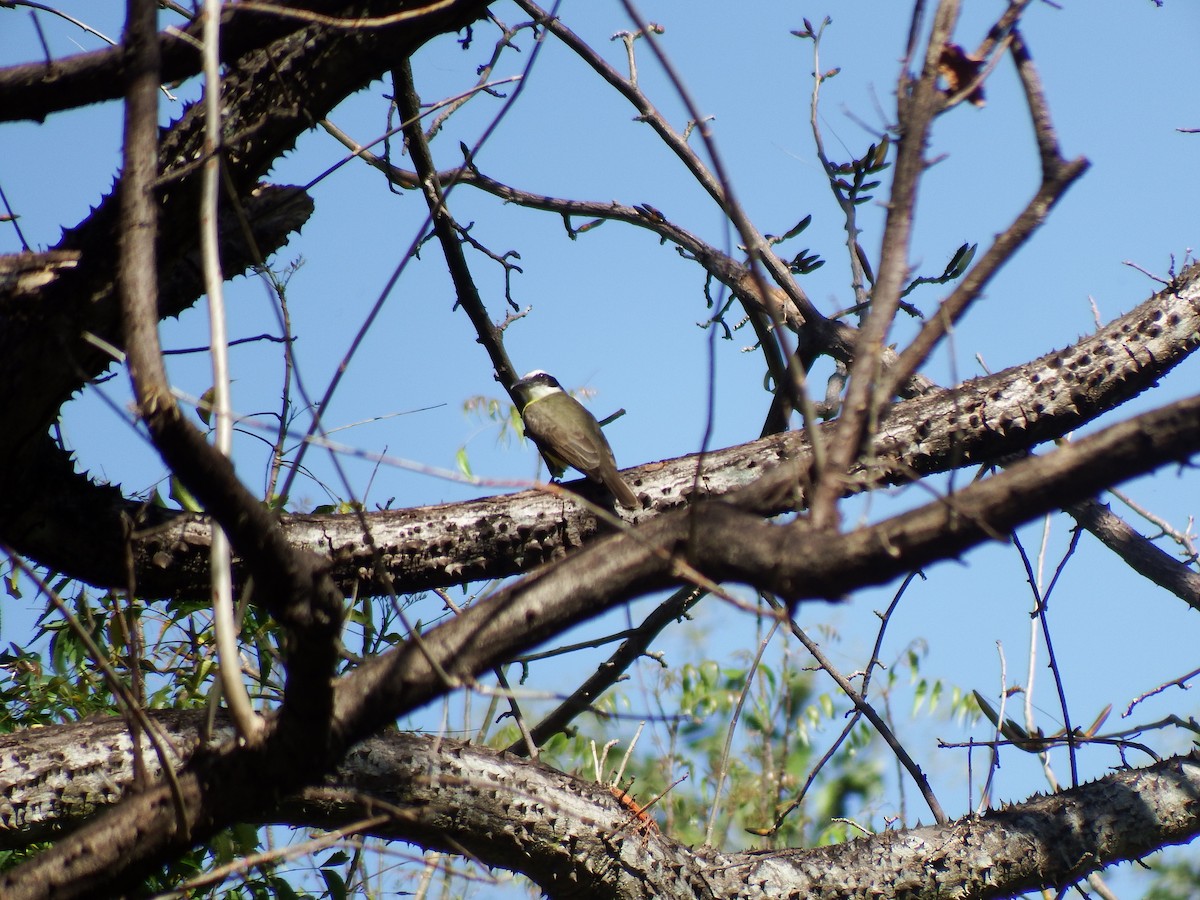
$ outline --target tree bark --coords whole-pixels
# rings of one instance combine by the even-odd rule
[[[475,857],[484,864],[526,874],[550,896],[594,898],[766,898],[804,896],[835,900],[881,896],[900,898],[995,898],[1029,890],[1062,886],[1105,864],[1142,857],[1166,845],[1188,841],[1200,831],[1200,764],[1194,756],[1176,757],[1144,768],[1123,770],[1081,787],[935,826],[892,831],[826,847],[733,853],[682,846],[668,837],[608,788],[511,755],[431,736],[389,733],[359,743],[324,781],[263,808],[252,822],[334,830],[383,814],[389,818],[360,832]],[[133,785],[132,742],[120,719],[103,719],[0,738],[0,847],[19,847],[78,825],[124,799]],[[202,712],[154,714],[177,751],[171,762],[184,770],[201,743]],[[25,897],[22,885],[0,880],[5,897]],[[221,724],[213,741],[232,738],[232,726]],[[155,764],[154,751],[147,741],[142,752]]]
[[[859,467],[851,492],[902,483],[959,467],[1001,461],[1067,434],[1146,389],[1194,352],[1200,332],[1200,265],[1183,271],[1175,283],[1078,343],[1010,369],[894,405],[875,441],[871,471]],[[607,527],[585,506],[569,500],[574,493],[603,506],[605,495],[583,479],[565,484],[563,494],[532,491],[436,506],[365,513],[373,543],[365,543],[361,518],[354,515],[285,515],[281,521],[291,543],[321,555],[335,580],[347,590],[382,592],[385,581],[376,565],[382,559],[392,589],[404,593],[517,574],[602,537]],[[151,508],[76,474],[45,442],[37,457],[39,497],[11,510],[1,533],[12,546],[70,576],[104,587],[124,586],[128,572],[107,542],[77,540],[99,521],[127,519],[137,525],[130,542],[137,588],[143,597],[198,596],[207,593],[209,522],[204,516]],[[802,467],[809,460],[810,440],[806,432],[790,432],[715,451],[632,467],[623,473],[643,498],[644,509],[623,518],[635,525],[701,498],[731,496],[787,461]],[[744,493],[735,503],[747,510],[767,517],[805,507],[801,491],[755,499]]]
[[[126,584],[122,571],[129,531],[157,526],[172,517],[75,473],[72,457],[45,437],[64,402],[114,363],[109,347],[122,349],[122,337],[115,287],[120,179],[111,193],[77,226],[67,229],[52,253],[74,263],[32,291],[26,281],[19,302],[11,292],[0,293],[0,391],[5,397],[5,430],[0,442],[0,534],[8,545],[47,565],[97,584]],[[246,50],[231,63],[223,81],[225,171],[236,196],[224,196],[223,267],[228,276],[265,261],[247,246],[233,209],[239,206],[252,226],[260,253],[272,252],[310,215],[313,203],[299,189],[259,186],[259,180],[278,157],[340,101],[389,70],[394,61],[435,36],[466,26],[486,10],[483,0],[458,0],[390,27],[342,29],[284,18],[284,30],[273,15],[271,27],[257,35],[248,16]],[[196,160],[203,156],[203,110],[196,104],[162,135],[158,168],[160,318],[177,315],[199,298]],[[318,3],[319,10],[347,19],[397,12],[395,2]],[[124,50],[112,50],[105,58],[121,73],[128,66]],[[95,77],[92,54],[78,66],[85,80]],[[121,96],[120,80],[103,84],[104,97]]]
[[[454,504],[357,516],[283,516],[265,511],[196,432],[146,417],[158,447],[177,474],[210,491],[208,507],[242,551],[240,575],[255,574],[255,599],[287,628],[287,688],[260,744],[242,747],[227,728],[202,747],[198,713],[156,713],[172,750],[140,749],[158,782],[133,792],[134,740],[118,720],[45,728],[0,738],[0,843],[13,848],[54,837],[54,847],[0,879],[3,897],[81,896],[115,889],[236,822],[339,826],[384,810],[395,815],[373,833],[455,851],[527,874],[552,895],[586,897],[986,897],[1063,884],[1112,861],[1140,856],[1200,832],[1200,767],[1183,757],[983,816],[880,835],[829,848],[741,854],[688,849],[658,833],[628,800],[535,763],[446,740],[377,732],[385,725],[564,630],[658,587],[742,581],[791,601],[829,599],[962,552],[1050,509],[1078,504],[1106,486],[1200,450],[1200,400],[1194,398],[1130,419],[913,511],[845,533],[767,520],[807,508],[812,433],[793,433],[625,471],[645,505],[616,529],[570,497],[603,498],[584,484]],[[127,549],[137,595],[152,598],[207,593],[208,518],[150,509],[112,487],[92,484],[46,434],[65,399],[108,368],[130,322],[147,330],[195,302],[195,173],[204,122],[197,106],[166,130],[142,180],[157,232],[158,270],[134,273],[160,292],[158,309],[122,320],[115,287],[120,205],[127,178],[48,254],[0,263],[0,394],[6,398],[6,429],[0,440],[0,539],[65,575],[108,587],[128,586]],[[1200,266],[1192,266],[1163,291],[1087,339],[1019,367],[891,406],[860,458],[858,442],[840,450],[861,459],[830,491],[855,492],[969,465],[1006,463],[1097,418],[1147,388],[1200,346]],[[246,211],[260,247],[276,248],[313,210],[301,190],[258,185],[270,165],[338,102],[397,64],[426,39],[471,23],[488,4],[455,0],[396,25],[344,28],[229,10],[223,95],[230,208]],[[456,617],[334,679],[342,592],[408,592],[529,573]],[[42,66],[0,73],[0,109],[11,91],[28,95],[3,115],[35,118],[72,105],[117,96],[137,59],[127,46],[63,62],[56,85]],[[343,19],[422,9],[416,4],[312,0],[311,9]],[[175,37],[147,46],[166,55],[167,73],[193,71],[196,61]],[[226,272],[261,263],[237,229],[228,229]],[[831,325],[847,358],[856,346],[852,329]]]

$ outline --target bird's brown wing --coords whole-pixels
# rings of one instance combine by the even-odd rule
[[[638,506],[637,497],[618,474],[614,455],[602,430],[591,415],[577,417],[579,424],[564,424],[561,417],[553,417],[538,401],[527,405],[523,411],[526,433],[538,444],[556,476],[562,475],[553,468],[560,463],[573,467],[594,481],[604,484],[622,506],[633,509]],[[550,433],[554,434],[554,441],[547,439]],[[579,404],[573,398],[569,398],[572,403]]]
[[[574,427],[544,411],[545,407],[538,402],[528,404],[523,412],[526,432],[544,450],[557,457],[564,463],[599,481],[599,473],[604,453],[612,461],[612,452],[600,428],[595,425],[595,434],[585,427]],[[545,436],[553,432],[557,438],[551,441]],[[573,403],[579,403],[573,398],[568,398]]]

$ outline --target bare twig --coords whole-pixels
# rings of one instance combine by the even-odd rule
[[[790,814],[800,806],[819,774],[833,757],[857,725],[863,714],[860,708],[856,707],[838,736],[810,771],[803,786],[777,816],[771,831],[776,833]],[[859,694],[866,699],[874,669],[877,665],[881,665],[879,658],[885,633],[900,600],[918,573],[910,573],[903,580],[884,613],[879,614],[881,622],[869,661],[863,673],[863,679]]]
[[[745,701],[751,691],[759,665],[766,650],[778,629],[780,622],[776,617],[772,622],[767,634],[760,641],[755,656],[746,672],[744,682],[726,728],[726,736],[718,764],[713,792],[712,804],[706,824],[704,842],[706,846],[712,846],[712,838],[718,816],[721,810],[723,786],[728,773],[728,766],[733,740]]]
[[[952,293],[925,322],[917,336],[900,355],[899,360],[882,378],[878,402],[883,403],[894,394],[897,386],[902,383],[920,366],[953,325],[959,321],[990,280],[1045,220],[1054,206],[1074,181],[1081,176],[1089,164],[1083,157],[1067,162],[1059,152],[1057,140],[1036,71],[1022,41],[1014,29],[1012,46],[1013,56],[1024,87],[1042,163],[1042,181],[1036,194],[1017,217],[968,272]]]
[[[232,451],[232,429],[228,346],[221,265],[219,256],[217,210],[220,186],[221,104],[221,78],[219,68],[219,32],[221,0],[206,0],[203,10],[205,137],[201,194],[200,233],[205,289],[208,299],[213,380],[211,409],[215,419],[215,450],[229,458]],[[233,614],[231,551],[225,531],[213,521],[210,559],[213,610],[222,689],[241,738],[249,744],[255,743],[262,734],[262,721],[255,713],[241,676],[240,653],[237,636],[239,630]]]
[[[1176,595],[1194,609],[1200,610],[1200,574],[1184,561],[1173,557],[1142,535],[1105,505],[1095,499],[1066,507],[1067,512],[1080,524],[1123,560],[1131,568],[1154,583]],[[1111,492],[1116,496],[1121,496],[1115,491]]]
[[[812,655],[819,665],[835,682],[855,707],[872,725],[892,750],[913,779],[938,823],[943,823],[949,820],[933,792],[928,780],[919,766],[900,742],[885,721],[825,655],[818,645],[789,616],[790,631]],[[778,600],[771,598],[772,605],[779,609],[784,609]]]
[[[1000,766],[999,755],[999,742],[1002,738],[1002,723],[1005,722],[1006,706],[1008,698],[1007,669],[1007,661],[1002,642],[996,640],[996,645],[1000,663],[999,682],[999,711],[995,725],[993,742],[990,748],[988,773],[981,791],[979,804],[976,808],[976,815],[982,814],[989,804],[995,775]]]
[[[557,213],[563,216],[572,238],[586,229],[570,229],[569,221],[573,218],[620,221],[643,228],[674,244],[685,257],[696,261],[715,279],[733,289],[746,307],[764,353],[771,353],[776,361],[768,364],[770,372],[783,371],[787,365],[770,333],[776,322],[805,335],[805,354],[814,356],[824,353],[843,363],[852,361],[857,331],[846,324],[826,320],[818,336],[808,332],[804,316],[780,288],[769,288],[765,296],[759,292],[749,268],[665,217],[650,214],[644,206],[631,206],[612,201],[591,201],[554,197],[542,193],[522,190],[496,180],[481,172],[472,159],[463,166],[437,172],[437,180],[447,194],[454,185],[469,185],[515,205]],[[347,160],[356,156],[386,174],[393,184],[410,189],[418,188],[420,178],[416,172],[397,168],[382,157],[369,152],[330,124],[322,123],[329,132],[353,152]],[[918,396],[934,388],[933,382],[922,376],[915,376],[900,391],[905,396]],[[894,352],[885,349],[885,358],[894,362]]]
[[[706,595],[703,590],[690,586],[676,591],[662,603],[635,629],[627,634],[619,648],[603,663],[598,666],[591,676],[531,731],[533,742],[539,747],[556,734],[561,733],[576,716],[590,708],[601,694],[620,679],[632,663],[644,655],[652,642],[667,626],[681,618]],[[524,754],[523,742],[516,742],[507,748],[507,752]]]
[[[1062,675],[1054,649],[1047,612],[1050,596],[1067,562],[1073,555],[1078,545],[1080,530],[1074,529],[1068,546],[1049,584],[1043,592],[1040,587],[1040,579],[1035,575],[1028,556],[1016,531],[1012,535],[1012,541],[1025,568],[1029,584],[1035,599],[1034,617],[1040,625],[1048,656],[1048,664],[1052,674],[1064,722],[1065,740],[1067,745],[1073,786],[1078,786],[1078,765],[1076,751],[1076,739],[1066,698]],[[1029,685],[1026,691],[1026,705],[1027,727],[1032,735],[1035,729],[1031,720],[1033,713],[1032,670]]]
[[[1128,717],[1132,712],[1135,706],[1171,687],[1178,687],[1185,691],[1189,689],[1188,682],[1200,674],[1200,667],[1188,673],[1158,686],[1133,699],[1122,714],[1122,718]]]
[[[404,255],[365,318],[318,405],[314,407],[314,418],[308,430],[309,436],[320,430],[319,410],[326,409],[353,357],[361,346],[373,323],[381,311],[384,303],[423,241],[426,230],[433,222],[432,212],[425,220],[410,243]],[[516,88],[500,110],[474,144],[468,154],[468,158],[473,158],[485,144],[507,114],[523,90],[525,79],[538,58],[542,45],[539,41],[532,53]],[[284,486],[283,493],[288,494],[295,473],[308,445],[306,441]],[[438,187],[443,201],[450,195],[455,186],[454,181]],[[510,379],[506,384],[516,380],[516,373],[509,365]],[[419,102],[413,116],[420,116]],[[401,127],[412,126],[412,122],[404,122]]]
[[[2,203],[5,211],[5,221],[11,223],[23,249],[29,251],[30,247],[18,223],[19,216],[14,212],[1,186],[0,188],[0,203]]]
[[[1126,492],[1114,489],[1110,493],[1137,514],[1160,529],[1162,535],[1168,537],[1184,549],[1190,562],[1195,562],[1199,554],[1191,530],[1192,522],[1189,518],[1189,530],[1181,532],[1171,525],[1167,520],[1133,500]]]
[[[760,337],[782,342],[779,354],[768,354],[766,359],[777,388],[791,394],[792,405],[809,415],[808,421],[815,422],[815,412],[802,387],[802,369],[785,369],[782,362],[792,356],[779,326],[790,319],[818,332],[823,332],[826,321],[804,293],[737,203],[703,115],[699,112],[675,70],[655,40],[649,26],[626,1],[625,8],[641,32],[685,105],[692,123],[696,125],[712,162],[712,171],[704,164],[685,137],[671,126],[644,93],[607,63],[584,41],[562,23],[528,0],[517,0],[518,5],[564,43],[637,109],[639,120],[648,124],[666,145],[681,161],[698,184],[710,195],[737,230],[751,259],[741,291],[755,290],[765,306],[771,293],[757,265],[765,266],[779,287],[780,297],[790,309],[783,315],[771,314],[772,329],[764,329]]]
[[[924,68],[914,84],[907,72],[902,74],[898,88],[900,137],[872,305],[860,333],[842,412],[829,452],[828,467],[813,489],[811,523],[819,528],[835,528],[840,520],[837,504],[845,488],[845,478],[881,408],[892,395],[890,378],[883,381],[883,352],[908,274],[908,252],[911,236],[917,187],[925,167],[924,151],[940,99],[938,88],[938,64],[942,49],[952,33],[958,14],[958,0],[941,0],[926,45]]]
[[[848,260],[852,278],[851,285],[857,307],[864,309],[868,300],[867,273],[864,263],[867,257],[858,240],[859,230],[857,226],[857,206],[847,192],[840,187],[837,169],[826,154],[818,117],[820,90],[825,78],[821,70],[820,49],[821,36],[830,20],[826,19],[815,32],[811,32],[813,68],[813,82],[810,104],[810,127],[813,134],[816,154],[823,167],[833,195],[843,214]]]
[[[518,375],[504,347],[501,333],[492,321],[480,296],[464,254],[460,238],[446,204],[446,193],[437,179],[436,169],[424,134],[419,127],[420,103],[413,80],[410,62],[406,59],[395,73],[396,101],[407,124],[405,132],[409,150],[418,174],[419,183],[429,209],[429,217],[447,263],[455,288],[457,304],[463,308],[475,329],[478,339],[487,351],[494,370],[501,383],[510,393]]]
[[[387,142],[389,138],[403,131],[407,123],[403,122],[390,128],[381,135],[363,145],[359,144],[329,119],[323,119],[318,123],[324,130],[350,150],[350,154],[327,168],[313,178],[303,188],[310,189],[353,160],[359,158],[388,175],[391,181],[398,186],[411,189],[419,187],[417,175],[392,166],[386,158],[377,156],[367,151],[378,144]],[[501,85],[521,82],[521,75],[479,83],[467,90],[432,104],[421,113],[422,118],[441,109],[454,109],[480,92],[492,93]],[[445,187],[464,180],[466,167],[439,175],[439,183]],[[433,126],[426,132],[427,140],[432,140],[435,130]]]
[[[42,11],[59,17],[77,27],[86,33],[91,34],[113,47],[117,42],[107,35],[79,19],[72,16],[55,7],[32,0],[9,0],[4,5],[15,7],[20,6]]]
[[[534,741],[529,729],[527,721],[520,708],[510,686],[504,668],[500,666],[495,666],[493,672],[501,689],[500,694],[506,698],[509,704],[510,713],[517,725],[529,757],[534,759],[538,758],[538,746]],[[461,615],[462,609],[453,601],[448,592],[438,589],[437,594],[451,611],[456,615]]]

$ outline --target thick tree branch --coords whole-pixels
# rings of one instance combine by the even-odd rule
[[[884,375],[882,355],[908,275],[908,256],[918,186],[926,166],[925,153],[931,126],[939,106],[938,67],[943,48],[953,33],[958,13],[958,0],[942,0],[937,5],[926,48],[922,71],[915,81],[904,71],[898,84],[899,142],[878,267],[879,273],[872,292],[872,304],[862,328],[837,431],[832,442],[828,467],[815,488],[812,503],[814,524],[822,528],[835,528],[838,523],[837,501],[843,494],[852,462],[858,459],[881,403],[876,392]]]
[[[1137,416],[884,521],[837,534],[840,495],[1031,450],[1116,407],[1150,385],[1200,345],[1200,267],[1193,267],[1139,309],[1062,352],[912,402],[892,405],[885,337],[897,302],[929,121],[946,106],[931,68],[953,30],[956,0],[940,3],[919,82],[901,78],[901,152],[874,310],[862,336],[818,316],[732,200],[728,183],[714,182],[682,140],[682,156],[790,295],[708,247],[699,247],[762,321],[768,316],[854,361],[855,375],[844,421],[835,424],[838,457],[809,496],[821,432],[785,435],[711,454],[642,466],[628,474],[654,500],[620,531],[608,531],[556,486],[514,497],[377,515],[366,548],[361,517],[274,517],[238,480],[231,465],[182,414],[168,386],[157,339],[166,272],[194,249],[195,172],[204,124],[196,107],[165,134],[157,156],[154,103],[164,40],[154,33],[154,0],[129,0],[129,36],[113,64],[126,98],[126,171],[113,194],[54,250],[52,276],[27,304],[24,268],[11,295],[0,293],[0,394],[10,398],[0,455],[0,533],[44,549],[48,533],[70,527],[77,546],[92,511],[110,559],[67,563],[127,586],[123,537],[135,522],[137,594],[205,589],[191,574],[214,522],[229,532],[254,600],[285,626],[284,704],[267,717],[262,741],[241,747],[227,728],[201,747],[199,714],[164,714],[179,758],[149,753],[116,722],[92,722],[0,737],[0,839],[19,847],[54,834],[53,847],[0,879],[4,898],[85,896],[118,891],[232,823],[333,824],[383,810],[400,811],[375,833],[459,852],[528,873],[549,893],[586,897],[865,896],[988,897],[1068,882],[1113,860],[1135,857],[1200,833],[1200,771],[1192,758],[1177,759],[983,817],[881,835],[822,850],[728,854],[679,846],[606,791],[537,765],[444,740],[380,733],[387,725],[570,628],[660,587],[737,581],[797,602],[833,598],[959,554],[1053,508],[1074,509],[1103,488],[1200,451],[1200,396]],[[404,0],[312,0],[346,20],[402,9],[403,24],[352,27],[318,17],[302,28],[265,27],[230,64],[224,95],[231,204],[244,203],[260,176],[313,120],[433,35],[469,21],[486,6],[479,0],[440,0],[436,14]],[[212,514],[169,521],[75,475],[61,452],[47,454],[47,430],[65,397],[109,364],[104,343],[125,348],[141,414],[163,459]],[[514,571],[526,576],[335,680],[343,594],[457,583]],[[1030,206],[1039,217],[1075,175],[1060,157],[1019,33],[1013,52],[1025,83],[1050,190]],[[594,51],[577,49],[677,147],[681,142],[630,80],[610,78]],[[995,250],[942,309],[948,319],[961,312],[1008,253]],[[417,129],[420,172],[435,215],[445,214],[433,165]],[[179,767],[172,785],[144,784],[146,762]],[[817,510],[784,526],[768,519],[811,503]],[[81,506],[62,514],[48,501],[74,494]],[[915,350],[891,377],[902,379],[924,358]],[[1161,559],[1144,567],[1161,578]]]
[[[532,574],[425,634],[419,646],[412,641],[366,662],[339,681],[335,690],[335,722],[327,759],[390,722],[552,636],[646,592],[681,579],[681,562],[713,580],[738,580],[773,591],[793,602],[807,598],[834,598],[941,559],[951,558],[1047,511],[1086,498],[1111,481],[1115,472],[1127,479],[1200,450],[1200,399],[1193,398],[1125,422],[1043,457],[1030,458],[951,497],[843,536],[811,529],[804,523],[779,527],[719,501],[701,504],[645,523],[632,534],[615,534]],[[92,878],[108,872],[112,878],[189,843],[189,838],[172,832],[175,811],[166,788],[156,788],[135,797],[8,876],[7,884],[80,885],[79,864]],[[183,773],[178,780],[195,840],[248,815],[271,789],[295,789],[302,774],[316,775],[311,746],[278,746],[275,723],[269,723],[266,749],[223,750]],[[40,890],[10,896],[45,896]]]
[[[121,558],[127,519],[145,527],[162,520],[138,515],[142,505],[91,487],[85,478],[73,476],[65,456],[47,460],[45,434],[65,400],[112,364],[112,356],[100,347],[122,345],[114,282],[115,243],[118,231],[115,191],[78,226],[66,232],[57,251],[78,261],[36,292],[36,302],[0,303],[0,387],[6,396],[6,428],[0,451],[0,529],[9,544],[41,562],[68,570],[78,565],[92,573],[81,577],[100,583],[123,584],[122,576],[110,570]],[[263,223],[255,237],[263,251],[274,250],[311,210],[311,202],[296,189],[255,190],[257,180],[283,151],[339,100],[387,70],[396,57],[434,35],[457,28],[479,14],[486,4],[465,0],[439,10],[421,23],[349,33],[316,26],[294,29],[262,51],[249,52],[232,65],[224,82],[223,107],[227,112],[227,169],[250,221]],[[195,160],[202,157],[203,109],[196,105],[171,127],[162,140],[157,179],[160,316],[176,315],[200,295],[196,250]],[[221,261],[229,273],[263,261],[232,227],[227,229],[238,255]],[[74,530],[72,510],[89,510],[87,531]],[[373,7],[344,3],[338,8],[351,17]],[[29,476],[33,473],[56,475],[50,484]]]
[[[459,27],[482,9],[483,3],[464,0],[427,23],[430,31],[399,28],[344,32],[312,25],[294,32],[265,48],[242,57],[223,79],[222,108],[226,110],[226,169],[238,198],[248,196],[268,168],[339,101],[388,69],[398,53],[407,53],[441,30]],[[105,369],[112,360],[85,337],[88,330],[119,346],[116,305],[112,298],[114,242],[118,230],[114,194],[104,200],[80,225],[68,230],[55,250],[80,250],[80,264],[49,285],[39,298],[38,315],[33,321],[18,319],[0,331],[0,358],[5,361],[3,388],[10,394],[8,430],[0,453],[20,448],[25,440],[49,426],[62,403],[89,377]],[[199,178],[195,161],[204,157],[204,109],[196,104],[172,125],[161,141],[157,184],[160,230],[157,249],[164,272],[197,246],[195,227]]]
[[[466,681],[565,630],[645,593],[684,580],[685,566],[713,581],[737,581],[776,593],[790,601],[839,598],[854,590],[882,582],[938,560],[953,558],[981,542],[1004,538],[1012,528],[1046,512],[1090,497],[1118,477],[1125,480],[1200,450],[1200,398],[1191,398],[1111,427],[1047,455],[1024,460],[1000,474],[906,514],[842,535],[810,528],[804,521],[780,527],[722,501],[706,502],[647,521],[631,532],[613,535],[536,571],[424,635],[421,648],[408,644],[366,662],[340,682],[337,700],[338,727],[346,741],[359,740],[402,712],[427,703],[448,689],[445,677]],[[771,489],[786,497],[796,479],[768,477],[746,492],[757,500],[768,500]],[[441,663],[439,671],[430,666],[427,654]]]
[[[26,120],[41,121],[54,112],[121,98],[121,86],[130,63],[126,48],[120,45],[54,60],[0,68],[0,122]],[[225,3],[221,13],[221,62],[230,64],[288,34],[298,30],[297,18]],[[194,23],[180,29],[170,29],[157,36],[161,61],[160,76],[163,82],[179,81],[199,73],[201,64],[198,47],[201,27]],[[340,0],[307,0],[288,6],[342,19],[355,19],[369,4]],[[441,16],[444,10],[434,7],[428,16],[406,23],[415,33],[427,29],[427,37],[440,32],[445,26]],[[383,4],[375,3],[376,10],[384,9]]]
[[[1150,387],[1196,348],[1200,325],[1200,266],[1184,271],[1172,286],[1073,346],[1019,366],[925,397],[893,405],[873,447],[874,468],[856,471],[847,491],[856,491],[1009,456],[1057,438]],[[603,533],[601,524],[584,506],[563,501],[559,495],[533,491],[454,504],[367,514],[376,548],[362,546],[360,524],[355,516],[285,516],[282,524],[291,542],[325,556],[335,576],[347,590],[373,565],[377,548],[387,562],[396,590],[406,592],[513,574],[591,542]],[[806,434],[792,432],[705,454],[703,488],[706,497],[737,494],[739,506],[767,517],[804,505],[792,469],[768,474],[787,459],[804,466],[809,452]],[[206,560],[207,539],[202,520],[192,516],[137,534],[135,545],[139,584],[152,597],[199,589]],[[696,457],[688,456],[626,469],[625,478],[652,501],[633,521],[644,522],[694,500]],[[592,499],[600,499],[584,481],[566,485]]]
[[[455,853],[468,852],[483,863],[525,873],[547,892],[607,900],[631,897],[774,897],[818,892],[827,900],[879,895],[900,898],[997,898],[1037,888],[1062,886],[1116,861],[1139,858],[1168,844],[1185,842],[1200,833],[1200,765],[1191,757],[1174,758],[1142,769],[1124,770],[1078,788],[935,826],[892,831],[831,846],[728,854],[682,847],[643,823],[606,788],[509,755],[432,736],[388,733],[358,744],[325,783],[286,797],[254,818],[255,822],[330,829],[383,812],[395,817],[367,833]],[[0,738],[0,846],[19,847],[121,801],[132,787],[131,741],[121,722],[115,719],[64,726]],[[198,747],[202,713],[159,713],[155,717],[173,739],[182,766]],[[981,853],[992,863],[985,875],[977,865]],[[2,880],[6,897],[25,896]],[[19,754],[7,747],[19,739]]]

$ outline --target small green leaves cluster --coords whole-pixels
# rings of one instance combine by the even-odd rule
[[[902,292],[901,297],[905,297],[922,284],[943,284],[959,279],[967,270],[973,261],[977,248],[977,244],[964,243],[956,251],[940,275],[936,276],[919,276],[913,279]]]
[[[794,257],[786,263],[792,274],[808,274],[823,266],[825,262],[818,254],[811,252],[809,248],[805,248],[792,256]],[[805,230],[812,222],[812,215],[809,214],[781,236],[767,235],[765,237],[769,245],[773,246],[782,243],[795,237]]]
[[[826,170],[839,201],[856,206],[861,205],[873,199],[872,191],[880,186],[881,180],[874,177],[890,167],[887,157],[891,147],[890,139],[885,135],[879,142],[871,144],[862,156],[842,164],[827,163]]]

